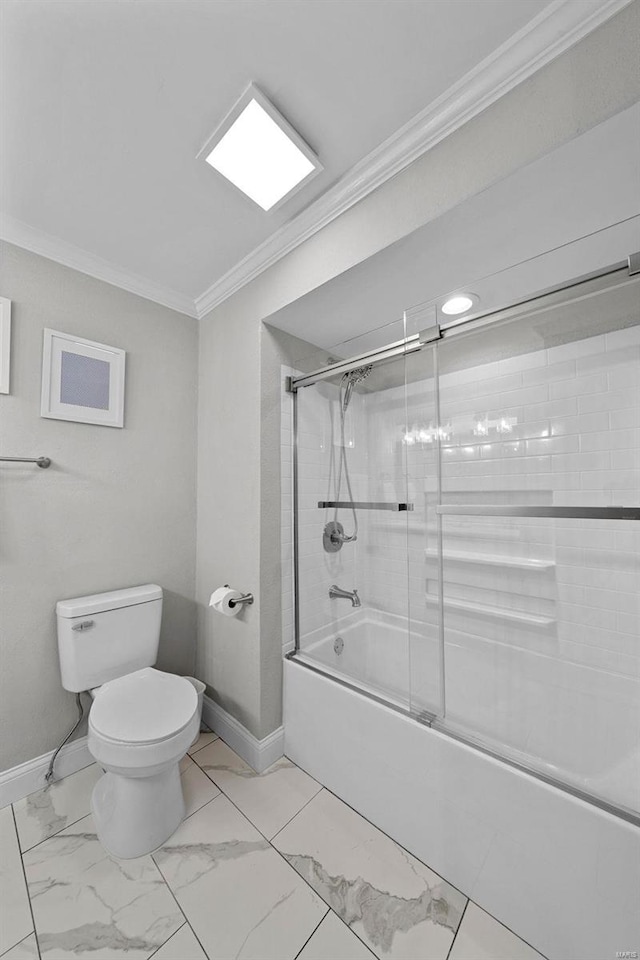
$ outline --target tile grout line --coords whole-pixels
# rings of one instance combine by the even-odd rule
[[[214,733],[214,738],[206,744],[196,750],[192,752],[188,750],[186,754],[193,760],[194,755],[209,746],[217,740],[222,738],[218,735]],[[204,732],[209,732],[213,733],[213,731],[201,731]]]
[[[204,768],[197,764],[197,761],[194,761],[197,765],[200,770],[214,785],[219,790],[221,795],[225,796],[241,814],[260,834],[267,842],[271,844],[271,840],[269,838],[251,819],[232,799],[224,790]],[[300,810],[296,812],[284,826],[285,826],[293,820],[304,807],[306,807],[317,794],[323,789],[322,785],[319,785],[319,788],[314,795],[308,799]],[[226,742],[219,738],[228,748],[230,750],[232,749]],[[274,839],[278,834],[284,827],[283,827],[274,834]],[[262,775],[256,773],[256,778],[258,778]],[[318,781],[315,781],[315,778],[309,778],[314,780],[314,782],[318,783]],[[305,773],[307,772],[303,771]]]
[[[445,960],[449,960],[450,955],[452,951],[463,922],[470,901],[468,897],[466,902],[461,915],[460,921],[456,930],[450,946],[446,956]]]
[[[485,913],[501,926],[508,931],[519,940],[535,952],[538,953],[542,960],[548,960],[548,958],[544,955],[539,950],[492,914],[487,911],[478,903],[470,897],[468,899],[468,903],[473,903],[477,908]]]
[[[269,842],[272,843],[279,834],[290,824],[321,792],[324,788],[323,785],[319,784],[319,788],[302,806],[295,814],[290,817],[287,821],[272,837]]]
[[[155,949],[152,954],[147,957],[146,960],[150,960],[165,946],[182,930],[188,925],[186,918],[185,917],[185,922],[175,931],[171,935],[166,941]]]
[[[309,936],[305,941],[299,951],[294,956],[293,960],[297,960],[300,955],[316,932],[324,921],[329,913],[331,912],[331,908],[328,906],[326,911],[318,923],[314,928]]]
[[[35,930],[28,934],[19,941],[8,948],[0,954],[0,958],[5,957],[12,951],[22,944],[33,935],[35,939]],[[38,952],[38,958],[40,955]]]
[[[355,936],[356,936],[369,952],[378,960],[377,955],[369,945],[365,943],[365,942],[337,912],[333,910],[331,910],[340,922],[343,925]]]
[[[38,958],[41,958],[40,946],[35,921],[30,890],[23,858],[22,851],[20,850],[19,837],[13,804],[11,804],[11,810],[13,823],[20,857],[20,861],[30,913],[32,920],[34,937],[36,942],[36,946]]]
[[[210,960],[209,956],[196,932],[180,905],[175,895],[173,890],[164,875],[153,854],[149,855],[171,896],[175,902],[180,914],[184,917],[185,923],[168,938],[158,949],[162,947],[178,933],[186,924],[190,929],[201,948],[207,960]]]

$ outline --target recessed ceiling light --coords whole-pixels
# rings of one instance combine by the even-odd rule
[[[460,293],[450,297],[442,303],[441,310],[444,314],[452,316],[460,315],[467,312],[480,301],[476,295],[468,293]]]
[[[319,160],[298,134],[254,84],[250,85],[199,153],[215,169],[264,210],[270,210],[323,169]]]

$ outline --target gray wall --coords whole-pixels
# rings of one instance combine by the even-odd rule
[[[269,491],[279,452],[261,441],[261,356],[268,348],[260,338],[263,319],[513,172],[636,102],[640,97],[636,43],[640,22],[640,4],[638,0],[423,156],[408,168],[274,265],[200,321],[197,599],[199,608],[198,654],[201,674],[216,699],[257,736],[263,737],[278,724],[279,666],[272,655],[276,641],[261,631],[279,631],[276,610],[262,616],[262,589],[275,592],[278,572],[268,538],[266,510],[280,510]],[[257,592],[256,605],[234,621],[215,620],[205,606],[212,589],[222,581]]]
[[[54,609],[57,599],[147,582],[158,582],[165,590],[159,668],[187,674],[194,669],[196,618],[194,605],[197,323],[192,319],[13,246],[1,246],[0,294],[13,301],[13,330],[11,395],[0,397],[0,448],[3,455],[50,456],[54,464],[46,471],[30,466],[0,464],[0,560],[1,566],[0,727],[3,731],[0,769],[11,767],[53,749],[75,721],[74,696],[60,688]],[[42,328],[49,327],[127,350],[125,428],[119,429],[40,418]]]
[[[201,471],[198,506],[198,529],[208,533],[198,537],[197,558],[198,630],[198,676],[207,683],[209,694],[260,739],[280,724],[281,708],[280,467],[281,364],[289,365],[312,350],[309,343],[251,320],[245,323],[201,327],[199,389],[202,417],[198,424],[199,459],[204,456],[206,467]],[[225,583],[254,593],[255,602],[234,618],[224,618],[207,606],[211,591]]]

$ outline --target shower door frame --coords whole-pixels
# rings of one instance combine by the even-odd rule
[[[300,644],[298,485],[298,391],[323,380],[342,375],[366,364],[377,364],[414,353],[457,335],[537,312],[536,303],[540,310],[567,302],[567,293],[584,284],[587,298],[632,281],[640,274],[640,252],[630,254],[627,260],[548,288],[532,296],[493,310],[480,312],[442,324],[435,322],[420,332],[378,348],[320,368],[310,373],[286,378],[286,390],[293,395],[293,445],[292,468],[293,498],[293,542],[294,648],[286,658],[396,712],[400,713],[447,736],[630,823],[640,827],[640,813],[597,796],[489,745],[469,732],[452,728],[447,722],[446,715],[402,706],[369,690],[354,679],[348,680],[329,669],[303,659]],[[489,516],[494,515],[546,518],[580,518],[640,521],[640,507],[545,507],[478,505],[445,506],[438,501],[436,509],[439,531],[442,516],[471,514]],[[440,671],[445,674],[442,644],[444,633],[442,575],[439,579],[440,629]],[[407,320],[425,313],[422,306],[405,311],[405,333]],[[444,675],[441,692],[444,704],[446,685]],[[439,481],[437,499],[441,502],[441,485]],[[437,379],[437,348],[435,354],[435,374]]]

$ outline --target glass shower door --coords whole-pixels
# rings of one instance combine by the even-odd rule
[[[358,366],[299,388],[296,397],[297,443],[297,606],[298,636],[296,658],[402,710],[411,709],[410,678],[415,672],[414,656],[418,658],[421,672],[431,677],[423,692],[421,709],[437,710],[440,669],[439,650],[426,640],[422,626],[416,633],[413,617],[421,584],[408,580],[409,553],[416,550],[416,535],[426,522],[424,491],[417,482],[427,460],[418,463],[410,441],[412,428],[407,418],[407,391],[414,397],[423,389],[406,382],[408,368],[416,375],[417,367],[403,354],[392,358]],[[420,401],[425,417],[431,421],[434,415],[423,395]]]
[[[621,509],[640,506],[640,347],[639,278],[583,283],[562,297],[541,298],[513,318],[445,338],[437,344],[439,417],[435,425],[439,450],[440,491],[425,490],[426,499],[435,498],[430,515],[435,530],[441,524],[442,592],[431,573],[434,548],[425,540],[425,561],[414,555],[411,568],[424,571],[426,604],[441,612],[445,680],[445,728],[496,753],[627,811],[640,811],[640,525]],[[412,697],[419,705],[427,678],[424,670],[412,676]],[[425,358],[424,389],[430,392],[433,378]]]

